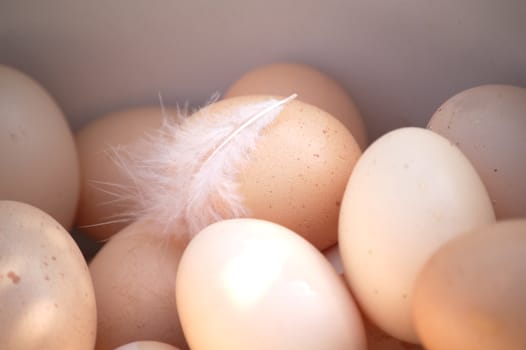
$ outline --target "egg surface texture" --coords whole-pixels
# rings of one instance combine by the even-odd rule
[[[245,95],[253,95],[258,94],[287,96],[297,92],[299,100],[321,108],[340,120],[350,131],[363,150],[367,145],[367,134],[364,122],[354,102],[342,86],[332,78],[313,67],[308,65],[295,63],[275,63],[256,68],[246,73],[229,87],[223,97],[228,98]]]
[[[373,143],[364,153],[357,163],[347,186],[341,208],[339,234],[339,244],[346,277],[353,293],[368,318],[387,333],[407,342],[418,342],[411,318],[411,306],[413,285],[419,271],[427,259],[439,246],[459,234],[495,221],[494,213],[487,193],[479,177],[465,156],[445,138],[429,130],[420,128],[401,128],[386,134]]]
[[[517,217],[526,217],[526,165],[525,157],[526,153],[526,88],[506,85],[486,85],[469,89],[459,93],[448,100],[436,111],[429,122],[428,127],[432,130],[444,136],[457,145],[470,160],[481,177],[488,191],[494,207],[497,219],[501,219]]]
[[[114,350],[180,350],[168,344],[152,341],[138,341],[136,342],[130,343],[119,347]]]
[[[157,234],[162,228],[150,222],[135,222],[115,235],[108,241],[91,262],[89,266],[96,294],[98,313],[98,324],[96,350],[110,350],[127,343],[146,339],[168,343],[186,350],[186,345],[177,314],[174,292],[174,286],[177,267],[184,245],[170,236]]]
[[[149,145],[148,138],[155,136],[155,132],[162,124],[164,116],[168,117],[175,114],[175,110],[163,110],[159,107],[145,107],[119,111],[100,117],[84,127],[76,135],[76,139],[79,155],[81,174],[81,188],[79,206],[75,225],[81,226],[81,230],[97,240],[107,239],[113,234],[119,231],[130,223],[127,215],[134,207],[133,201],[139,197],[135,194],[140,190],[135,187],[133,180],[133,174],[128,173],[123,165],[130,152],[141,152]]]
[[[279,350],[355,349],[361,350],[366,348],[363,326],[359,313],[345,285],[330,264],[318,250],[298,235],[280,225],[256,219],[234,219],[215,223],[204,229],[192,240],[181,258],[176,282],[176,300],[183,328],[191,350],[213,349],[218,350],[272,349]]]
[[[23,73],[0,64],[0,199],[19,201],[33,205],[48,213],[67,229],[71,228],[73,222],[79,196],[79,164],[73,136],[68,124],[60,108],[44,88],[31,78]]]
[[[420,274],[416,284],[413,310],[416,328],[427,350],[448,350],[452,349],[475,350],[491,350],[495,349],[518,350],[526,349],[526,299],[526,219],[499,222],[459,237],[445,245],[431,257]]]
[[[85,350],[92,350],[95,344],[96,328],[96,308],[93,288],[87,265],[78,247],[67,231],[53,218],[39,209],[30,205],[11,201],[0,201],[0,323],[2,327],[0,334],[0,349],[5,350],[68,350],[72,349]]]
[[[336,119],[323,111],[299,101],[292,101],[283,108],[279,115],[261,134],[257,141],[255,150],[249,154],[249,160],[242,165],[238,174],[239,190],[243,197],[243,204],[247,208],[248,216],[278,223],[296,232],[320,249],[328,248],[336,243],[338,233],[338,214],[346,183],[361,152],[355,140],[345,127]],[[234,103],[244,103],[241,97],[236,100],[224,100],[219,108],[226,109],[234,107]]]

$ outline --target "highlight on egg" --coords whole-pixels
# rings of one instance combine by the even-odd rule
[[[271,222],[254,219],[232,219],[211,224],[195,236],[184,252],[180,262],[175,285],[176,301],[182,326],[191,350],[224,349],[232,350],[259,349],[291,350],[300,349],[364,350],[366,346],[362,320],[352,297],[342,280],[322,254],[302,237],[284,227]]]

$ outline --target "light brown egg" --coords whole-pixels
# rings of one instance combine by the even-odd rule
[[[449,350],[453,349],[474,350],[491,350],[496,349],[521,350],[526,348],[526,272],[526,219],[499,222],[459,237],[451,241],[435,253],[426,264],[419,276],[414,293],[413,314],[418,334],[427,350]]]
[[[319,107],[340,120],[351,132],[362,149],[367,146],[367,134],[364,122],[351,97],[337,81],[313,67],[308,65],[295,63],[275,63],[256,68],[246,73],[228,88],[224,95],[224,99],[238,96],[259,94],[287,96],[297,92],[299,100]]]
[[[233,219],[215,223],[202,230],[188,245],[180,262],[176,283],[176,299],[182,325],[191,350],[257,350],[261,349],[286,350],[349,350],[362,350],[366,348],[363,326],[358,310],[344,283],[319,251],[300,236],[281,226],[270,222],[253,219]]]
[[[162,343],[154,341],[139,341],[131,343],[130,343],[119,347],[114,350],[178,350],[177,348],[165,343]]]
[[[58,105],[45,89],[34,80],[21,72],[0,64],[0,199],[19,201],[31,204],[45,211],[58,221],[68,230],[73,222],[79,194],[79,168],[77,154],[72,133],[66,120]]]
[[[125,228],[109,240],[90,263],[90,268],[97,301],[98,322],[96,350],[109,350],[128,343],[145,339],[168,343],[183,349],[187,348],[180,326],[175,303],[174,288],[176,272],[184,244],[175,240],[172,237],[158,234],[164,229],[149,222],[136,222]]]
[[[92,350],[95,343],[96,329],[96,310],[94,293],[87,265],[79,249],[67,231],[53,218],[39,209],[24,203],[9,201],[0,201],[0,325],[0,349],[5,350]]]
[[[428,127],[432,130],[444,136],[459,147],[472,163],[482,179],[488,191],[494,207],[497,219],[501,219],[517,217],[526,217],[526,165],[525,157],[526,153],[526,89],[521,87],[505,85],[486,85],[469,89],[459,93],[448,100],[436,111],[429,122]]]
[[[95,120],[80,130],[75,136],[79,154],[81,174],[81,188],[79,205],[76,221],[76,226],[81,226],[81,230],[97,240],[106,239],[129,224],[128,218],[124,217],[133,206],[133,199],[125,195],[134,194],[135,189],[133,179],[121,166],[119,157],[126,157],[126,152],[134,152],[134,144],[151,134],[162,125],[163,115],[175,115],[176,111],[172,109],[163,111],[160,107],[144,107],[124,110],[108,114]]]
[[[242,165],[238,176],[239,188],[250,217],[276,222],[298,233],[321,250],[336,244],[339,209],[347,181],[361,152],[353,137],[339,121],[323,111],[300,101],[291,101],[283,109],[274,122],[265,129],[257,140],[257,147],[249,156],[249,161]],[[235,99],[221,101],[211,108],[228,109],[238,104],[254,101],[255,97],[240,97]]]

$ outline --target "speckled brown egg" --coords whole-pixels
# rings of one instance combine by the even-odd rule
[[[250,216],[278,223],[300,234],[320,249],[324,249],[336,243],[339,210],[346,184],[356,161],[361,154],[359,147],[350,133],[338,120],[320,109],[299,101],[290,101],[272,124],[265,129],[257,140],[257,146],[247,162],[240,167],[239,177],[239,187]],[[255,97],[241,97],[220,102],[213,108],[230,108],[236,104],[253,101]]]
[[[368,142],[365,124],[354,102],[344,88],[332,77],[309,65],[297,63],[283,63],[270,64],[258,67],[247,72],[229,87],[225,94],[224,98],[246,95],[261,94],[280,95],[287,96],[293,93],[297,93],[300,100],[321,108],[340,120],[351,132],[362,149],[366,147]]]

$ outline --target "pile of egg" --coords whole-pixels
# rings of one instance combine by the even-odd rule
[[[163,105],[117,111],[93,120],[74,135],[59,107],[42,86],[20,71],[0,65],[0,300],[0,349],[193,350],[285,350],[526,349],[526,180],[526,88],[502,85],[477,86],[452,96],[431,116],[427,128],[407,127],[391,131],[369,144],[363,118],[345,90],[333,79],[307,65],[283,63],[260,67],[244,75],[219,99],[194,112]],[[80,232],[103,246],[93,258],[85,257],[69,232]]]

